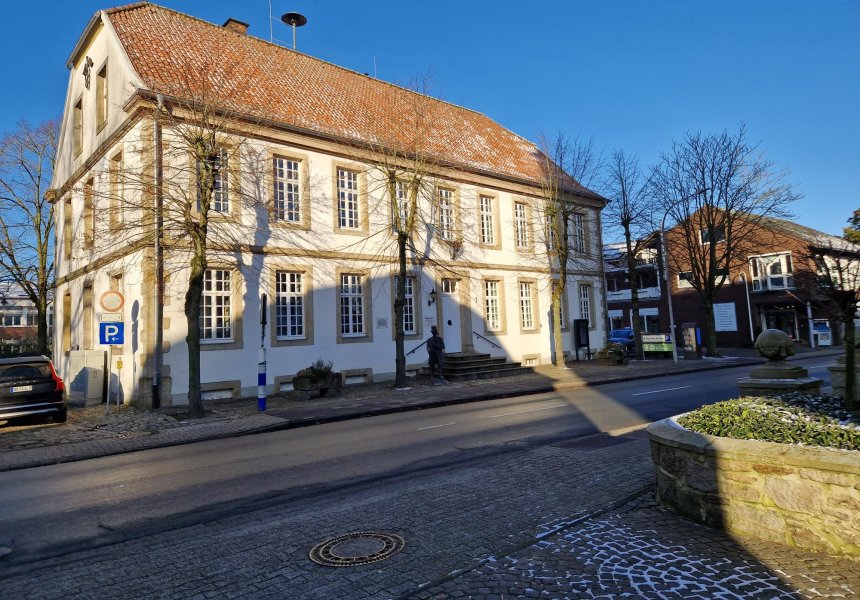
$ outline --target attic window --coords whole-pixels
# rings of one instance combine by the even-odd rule
[[[97,75],[96,84],[97,126],[99,130],[103,128],[107,122],[108,106],[107,71],[106,63],[99,71]]]

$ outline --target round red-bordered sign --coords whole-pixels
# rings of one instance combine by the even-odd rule
[[[103,293],[100,297],[99,302],[102,309],[107,312],[118,312],[122,310],[125,302],[125,296],[120,292],[111,290]]]

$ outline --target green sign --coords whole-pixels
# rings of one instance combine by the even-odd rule
[[[654,342],[652,343],[643,343],[643,352],[672,352],[672,346],[671,342]]]

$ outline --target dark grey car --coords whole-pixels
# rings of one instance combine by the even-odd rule
[[[43,356],[0,359],[0,421],[40,415],[51,418],[56,422],[65,422],[67,418],[67,395],[65,383],[56,373],[50,359]]]

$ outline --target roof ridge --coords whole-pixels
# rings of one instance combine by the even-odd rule
[[[310,60],[325,64],[345,72],[369,79],[376,82],[450,106],[473,113],[489,120],[498,125],[522,141],[537,148],[535,143],[505,127],[482,112],[439,98],[413,90],[407,87],[354,70],[318,57],[289,48],[253,35],[231,31],[214,23],[178,10],[145,0],[116,7],[103,11],[109,14],[128,11],[149,6],[158,9],[164,10],[201,23],[220,31],[228,32],[257,43],[265,44]]]

